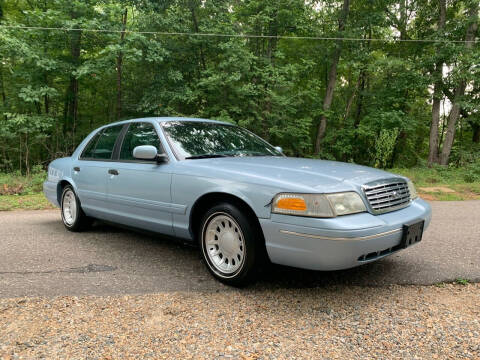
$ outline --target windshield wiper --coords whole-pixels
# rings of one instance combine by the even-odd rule
[[[275,155],[271,154],[260,152],[251,152],[245,155],[246,156],[273,156]]]
[[[199,159],[212,158],[229,157],[229,155],[221,154],[203,154],[201,155],[197,155],[185,157],[185,159]]]

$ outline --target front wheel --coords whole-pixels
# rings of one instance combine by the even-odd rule
[[[248,219],[242,211],[234,205],[227,203],[221,203],[214,206],[204,215],[199,231],[199,239],[203,258],[209,270],[218,280],[229,285],[238,286],[242,286],[253,281],[257,273],[259,264],[261,257],[261,243],[262,238],[254,222]]]
[[[92,224],[92,219],[86,216],[81,207],[80,202],[73,189],[72,185],[68,185],[63,188],[61,199],[61,210],[62,220],[65,227],[70,231],[76,232],[84,230],[88,228]]]

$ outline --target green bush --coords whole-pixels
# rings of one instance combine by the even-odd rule
[[[29,195],[38,193],[42,191],[43,183],[46,178],[46,171],[40,166],[34,166],[31,171],[29,176],[24,176],[18,171],[11,173],[0,173],[0,195]]]
[[[463,177],[464,181],[468,183],[480,182],[480,160],[475,161],[477,162],[472,163],[465,167],[465,173]]]
[[[380,168],[385,168],[391,164],[392,157],[399,131],[398,127],[391,130],[382,129],[375,144],[375,167]]]

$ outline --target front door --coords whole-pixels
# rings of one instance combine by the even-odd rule
[[[159,164],[154,161],[137,160],[133,156],[133,150],[136,146],[145,145],[154,145],[160,153],[164,151],[157,133],[151,122],[132,122],[129,127],[123,139],[117,160],[111,169],[115,173],[109,174],[107,182],[108,200],[113,221],[128,225],[169,235],[173,235],[170,186],[171,182],[171,165],[167,162]]]

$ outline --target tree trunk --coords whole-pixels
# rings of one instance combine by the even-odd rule
[[[22,147],[22,134],[20,134],[19,137],[19,169],[21,175],[22,173],[22,164],[23,160]]]
[[[3,109],[6,113],[6,96],[4,86],[3,75],[1,61],[0,63],[0,79],[1,93],[3,108]],[[4,2],[0,1],[0,24],[2,23],[3,19],[3,10],[2,5],[3,7],[3,3]],[[7,116],[5,115],[4,114],[4,119],[7,120]]]
[[[69,86],[67,91],[66,102],[66,108],[64,112],[65,116],[65,131],[71,131],[72,135],[72,149],[75,145],[75,130],[77,125],[78,115],[78,106],[79,80],[71,73]],[[78,68],[80,61],[81,39],[81,31],[74,31],[71,34],[70,49],[74,70]],[[72,14],[72,19],[76,19],[76,14]]]
[[[326,92],[323,103],[323,114],[320,120],[318,127],[315,145],[315,152],[318,156],[321,150],[321,144],[326,132],[327,120],[326,112],[330,109],[333,97],[337,74],[337,68],[343,44],[343,40],[337,40],[328,76],[328,80]],[[342,37],[349,11],[350,0],[344,0],[342,10],[339,19],[339,24],[338,28],[339,32],[339,37]]]
[[[49,99],[47,93],[46,95],[45,93],[44,98],[45,114],[48,115],[49,113]]]
[[[195,5],[194,1],[190,1],[189,5],[192,18],[193,26],[194,24],[194,29],[195,33],[199,33],[199,27],[197,17],[195,11]],[[203,45],[204,44],[200,43],[199,49],[201,65],[203,70],[206,70],[206,63],[203,49]]]
[[[464,95],[466,85],[465,81],[461,81],[455,92],[455,103],[453,104],[448,117],[447,126],[447,130],[444,141],[441,154],[440,153],[439,163],[442,165],[448,165],[449,158],[455,135],[456,125],[460,112],[460,105],[458,102],[460,97]]]
[[[471,124],[473,132],[472,137],[472,142],[477,144],[480,143],[480,125],[478,124]]]
[[[355,114],[354,123],[353,125],[355,129],[357,129],[360,123],[360,119],[362,111],[363,103],[363,95],[365,90],[366,78],[366,70],[362,69],[360,73],[360,80],[358,94],[358,99]]]
[[[360,86],[361,78],[362,74],[360,73],[356,83],[350,96],[348,99],[346,106],[345,113],[343,118],[343,122],[345,122],[347,119],[349,115],[356,95],[359,87]]]
[[[78,80],[72,75],[70,79],[70,82],[68,90],[67,115],[67,130],[71,130],[72,138],[72,147],[74,146],[75,140],[75,131],[77,123],[78,117],[78,92],[79,88],[78,84]]]
[[[7,111],[6,106],[6,95],[4,86],[3,73],[1,65],[0,66],[0,80],[1,96],[2,100],[3,110],[5,112]],[[7,120],[7,116],[5,114],[4,116],[5,120]]]
[[[25,161],[26,175],[29,176],[30,172],[29,155],[29,150],[28,137],[28,133],[26,133],[25,136],[25,143],[24,141],[25,149]]]
[[[117,122],[120,119],[122,111],[122,78],[123,56],[123,52],[121,49],[117,57],[117,86],[117,90],[116,113],[116,118]],[[127,9],[126,7],[122,15],[122,29],[121,34],[120,45],[123,46],[124,42],[126,26],[127,18]]]
[[[440,165],[448,165],[450,155],[455,135],[456,125],[461,110],[461,106],[459,102],[464,95],[466,86],[466,80],[461,80],[456,89],[455,92],[454,102],[448,118],[447,131],[440,156]],[[478,2],[474,2],[469,10],[469,16],[472,22],[467,29],[465,39],[465,48],[470,49],[473,47],[477,30],[478,30],[478,10],[479,6]]]
[[[439,159],[438,153],[439,143],[439,132],[440,110],[442,95],[443,79],[443,60],[438,60],[435,64],[435,68],[433,74],[434,78],[435,78],[433,94],[432,115],[430,130],[428,164],[429,168],[434,163],[438,163]],[[439,11],[438,32],[440,36],[442,35],[446,20],[446,0],[439,0]]]
[[[277,38],[278,34],[277,23],[277,11],[273,11],[272,15],[272,21],[270,21],[268,27],[269,25],[268,35],[272,37],[267,40],[268,44],[267,45],[267,52],[266,54],[269,61],[272,65],[272,67],[275,60],[274,58],[277,45]]]

